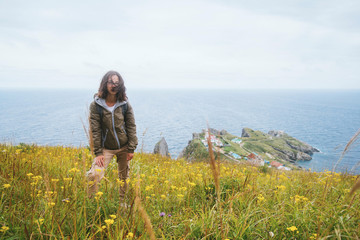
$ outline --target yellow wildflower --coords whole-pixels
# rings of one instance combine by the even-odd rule
[[[50,202],[49,201],[48,206],[53,207],[51,206],[55,206],[55,203],[54,202]]]
[[[163,199],[166,199],[166,196],[165,195],[161,195],[162,200]]]
[[[113,224],[114,222],[114,220],[112,219],[109,219],[105,220],[105,222],[108,226]]]
[[[196,186],[196,184],[192,182],[188,181],[188,184],[192,186]]]
[[[292,227],[288,227],[287,230],[294,232],[294,231],[298,230],[296,226],[290,226]]]
[[[310,237],[311,240],[313,239],[317,239],[317,236],[319,236],[315,233],[311,236]]]
[[[124,186],[125,182],[123,180],[117,179],[117,183],[122,187]]]
[[[58,182],[60,180],[58,179],[51,179],[52,182]]]
[[[35,220],[35,223],[39,223],[37,224],[42,225],[44,221],[44,220],[45,219],[41,218],[37,220]]]
[[[280,186],[276,186],[278,190],[285,190],[287,188],[283,185],[278,185]]]
[[[4,184],[3,186],[6,190],[6,188],[10,188],[12,186],[9,184]]]
[[[1,230],[0,228],[0,232],[4,232],[4,233],[9,230],[9,227],[5,226],[2,226]]]
[[[257,198],[259,202],[260,203],[264,201],[266,201],[262,194],[259,194]]]
[[[110,215],[111,218],[114,219],[116,218],[116,215]]]
[[[37,182],[38,181],[42,179],[42,177],[40,176],[36,176],[32,177],[33,180]]]
[[[131,232],[129,232],[126,237],[127,238],[133,238],[134,234]]]
[[[76,168],[73,168],[69,170],[69,173],[74,173],[79,172],[81,171]]]
[[[295,197],[291,197],[291,199],[294,199],[295,203],[302,202],[308,202],[309,200],[309,199],[303,196],[295,195]]]
[[[29,177],[33,176],[33,173],[28,173],[27,176]]]
[[[96,196],[101,197],[103,194],[103,192],[98,192],[97,191]]]

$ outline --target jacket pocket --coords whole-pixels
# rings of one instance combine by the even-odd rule
[[[127,134],[126,134],[122,131],[117,134],[117,135],[119,139],[121,146],[125,145],[128,141],[128,139]]]
[[[121,127],[121,128],[126,135],[127,135],[124,125],[124,123]]]

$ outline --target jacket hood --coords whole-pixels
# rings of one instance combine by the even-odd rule
[[[106,105],[106,103],[105,99],[101,98],[96,95],[95,95],[94,99],[95,103],[106,109],[110,108]],[[127,103],[127,101],[121,101],[123,102],[117,101],[114,106],[114,110],[118,107],[123,105]]]

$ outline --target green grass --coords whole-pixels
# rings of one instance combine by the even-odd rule
[[[229,151],[231,151],[238,154],[239,155],[245,157],[249,155],[251,153],[247,151],[244,148],[240,147],[240,145],[236,143],[234,143],[230,141],[229,143],[231,146],[230,148],[229,146]]]
[[[185,152],[184,157],[190,160],[191,161],[201,161],[209,158],[209,154],[207,149],[203,144],[200,139],[193,139],[187,146],[184,151]]]
[[[283,172],[273,169],[258,168],[241,164],[233,164],[225,162],[220,163],[220,201],[218,201],[212,173],[208,162],[197,161],[192,163],[182,160],[174,160],[157,155],[136,153],[130,165],[131,172],[126,202],[130,206],[127,210],[119,207],[116,162],[111,163],[98,190],[104,194],[96,200],[87,198],[85,173],[89,168],[93,158],[87,148],[53,147],[23,145],[19,146],[0,145],[0,187],[1,191],[0,210],[0,239],[149,239],[149,234],[144,225],[144,220],[136,209],[134,204],[136,184],[140,183],[140,195],[141,203],[149,217],[156,237],[160,239],[270,239],[270,234],[274,234],[273,239],[357,239],[360,235],[360,199],[357,193],[348,200],[348,192],[358,177],[329,172],[289,171]],[[105,224],[113,218],[113,223]]]

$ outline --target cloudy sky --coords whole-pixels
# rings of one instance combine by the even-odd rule
[[[354,0],[335,1],[331,0],[309,1],[292,0],[274,1],[263,0],[257,1],[228,0],[134,1],[105,0],[71,1],[66,0],[58,1],[47,0],[41,1],[0,0],[0,88],[76,88],[97,89],[101,77],[110,69],[120,71],[128,88],[229,88],[234,89],[257,88],[293,88],[360,89],[360,1]]]

